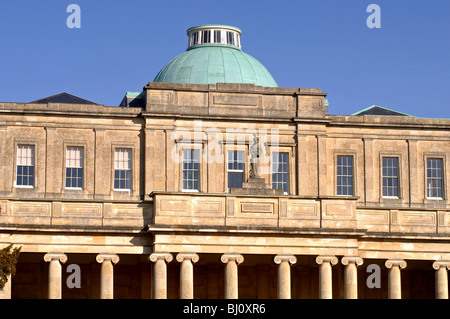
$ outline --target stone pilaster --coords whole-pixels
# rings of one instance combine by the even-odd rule
[[[198,262],[199,258],[198,254],[192,253],[180,253],[176,256],[176,260],[181,263],[180,276],[180,299],[194,299],[194,293],[193,288],[194,284],[193,279],[193,263]]]
[[[291,299],[291,276],[290,265],[297,263],[297,258],[292,255],[276,255],[274,258],[274,262],[279,265],[278,268],[278,280],[277,291],[278,299]]]
[[[337,257],[333,256],[317,256],[316,259],[316,263],[320,265],[319,272],[319,299],[332,299],[332,266],[338,263]]]
[[[238,299],[238,271],[237,266],[244,261],[244,257],[239,254],[233,254],[225,254],[221,256],[221,261],[226,264],[225,273],[225,299]]]
[[[447,271],[450,270],[450,261],[436,261],[433,263],[433,267],[436,271],[435,276],[435,294],[436,294],[435,298],[438,299],[448,299],[448,275]]]
[[[99,254],[96,258],[97,262],[102,264],[101,267],[100,290],[100,299],[113,299],[114,295],[114,279],[113,264],[119,263],[119,257],[114,254]]]
[[[388,295],[389,299],[401,299],[401,269],[406,268],[407,264],[404,260],[400,259],[393,259],[385,261],[385,266],[389,269],[388,282]]]
[[[340,260],[345,267],[344,272],[344,299],[358,299],[357,273],[357,267],[363,264],[362,258],[355,256],[345,256]]]
[[[153,299],[167,299],[167,264],[173,260],[173,256],[169,253],[159,252],[157,253],[153,253],[149,256],[150,261],[154,262],[153,270],[152,293]]]
[[[67,256],[63,253],[47,253],[44,257],[44,261],[49,262],[48,292],[48,299],[62,299],[62,268],[61,263],[64,264],[67,260]]]

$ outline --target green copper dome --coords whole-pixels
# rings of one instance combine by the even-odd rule
[[[243,52],[240,47],[240,30],[234,27],[212,25],[189,28],[187,32],[189,37],[189,46],[187,50],[176,57],[165,66],[158,74],[154,80],[156,82],[163,82],[197,84],[234,83],[251,83],[259,86],[272,87],[277,87],[275,80],[263,65],[253,57]]]

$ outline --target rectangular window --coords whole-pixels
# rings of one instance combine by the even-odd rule
[[[399,182],[398,184],[399,178],[398,161],[398,157],[382,157],[382,167],[383,189],[383,197],[398,197],[399,189]]]
[[[210,31],[208,30],[204,31],[202,33],[202,43],[210,43]]]
[[[285,193],[289,193],[288,180],[288,172],[289,174],[288,166],[288,153],[272,153],[272,189],[282,189]]]
[[[200,159],[199,161],[200,154],[199,150],[190,149],[188,150],[183,150],[182,177],[182,190],[199,190],[199,171]]]
[[[68,188],[83,189],[83,170],[84,152],[82,147],[67,147],[66,152],[66,182],[65,187]]]
[[[221,36],[221,30],[215,30],[214,33],[214,43],[222,43]]]
[[[132,173],[131,166],[131,149],[115,149],[114,154],[114,190],[131,190],[131,171]]]
[[[337,156],[337,195],[352,196],[353,194],[353,156]]]
[[[228,164],[227,168],[228,174],[228,188],[241,188],[243,183],[244,175],[244,151],[228,151]]]
[[[197,45],[198,43],[199,36],[199,32],[195,32],[193,35],[192,45]]]
[[[16,181],[16,186],[29,187],[34,187],[34,178],[35,174],[34,170],[35,156],[35,149],[34,145],[19,145],[17,146]]]
[[[234,37],[234,33],[232,32],[228,32],[227,30],[227,44],[233,45],[235,44]]]
[[[438,158],[427,158],[427,198],[434,198],[443,199],[443,160]]]

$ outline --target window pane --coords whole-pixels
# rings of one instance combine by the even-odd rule
[[[131,189],[131,171],[132,165],[131,160],[132,156],[131,149],[115,149],[114,154],[114,189],[129,190]]]
[[[336,170],[337,174],[336,178],[337,184],[337,195],[353,195],[353,156],[337,156],[337,168]]]
[[[183,150],[183,163],[182,168],[183,166],[182,179],[183,177],[182,184],[182,188],[187,190],[189,189],[198,190],[199,184],[199,166],[200,154],[199,150]]]
[[[443,198],[443,174],[442,170],[443,164],[443,160],[438,158],[439,159],[427,159],[427,198]]]
[[[289,192],[288,181],[288,176],[289,172],[288,165],[288,153],[272,153],[272,189],[283,189],[284,192],[287,193]]]
[[[34,145],[18,145],[17,150],[16,173],[16,186],[34,186]]]

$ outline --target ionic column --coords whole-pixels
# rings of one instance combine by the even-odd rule
[[[114,281],[113,264],[119,263],[119,257],[114,254],[100,254],[96,256],[96,261],[101,264],[100,293],[100,299],[113,299],[114,295]]]
[[[448,277],[447,270],[450,270],[450,261],[436,261],[433,263],[433,267],[436,271],[435,276],[435,289],[436,299],[448,299]]]
[[[62,270],[61,263],[65,263],[67,260],[67,256],[62,253],[47,253],[44,257],[44,261],[49,262],[48,292],[48,299],[62,299]]]
[[[244,261],[243,255],[238,254],[225,254],[221,256],[221,262],[226,263],[225,276],[225,299],[238,299],[238,271],[237,266]]]
[[[357,274],[357,267],[363,264],[362,258],[355,256],[345,256],[340,260],[345,267],[344,272],[344,299],[358,299]]]
[[[290,265],[297,263],[297,258],[292,255],[276,255],[274,258],[274,263],[279,264],[278,269],[278,280],[277,291],[278,299],[291,299],[291,282]]]
[[[153,269],[152,292],[153,299],[167,299],[167,267],[166,263],[173,261],[173,256],[169,253],[152,253],[149,258],[149,260],[155,263]]]
[[[12,281],[11,283],[12,278],[11,274],[7,276],[7,281],[3,288],[3,289],[0,290],[0,300],[3,299],[11,299],[11,291]]]
[[[389,269],[388,282],[388,299],[401,299],[401,269],[406,268],[407,264],[404,260],[400,259],[394,259],[385,261],[385,266]]]
[[[193,263],[198,262],[199,258],[198,254],[192,253],[179,253],[176,257],[176,261],[181,262],[180,277],[180,299],[193,299],[194,297],[193,288],[194,284],[193,283]]]
[[[332,299],[332,266],[338,264],[338,259],[334,256],[318,256],[316,259],[316,263],[320,265],[319,272],[319,299]]]

